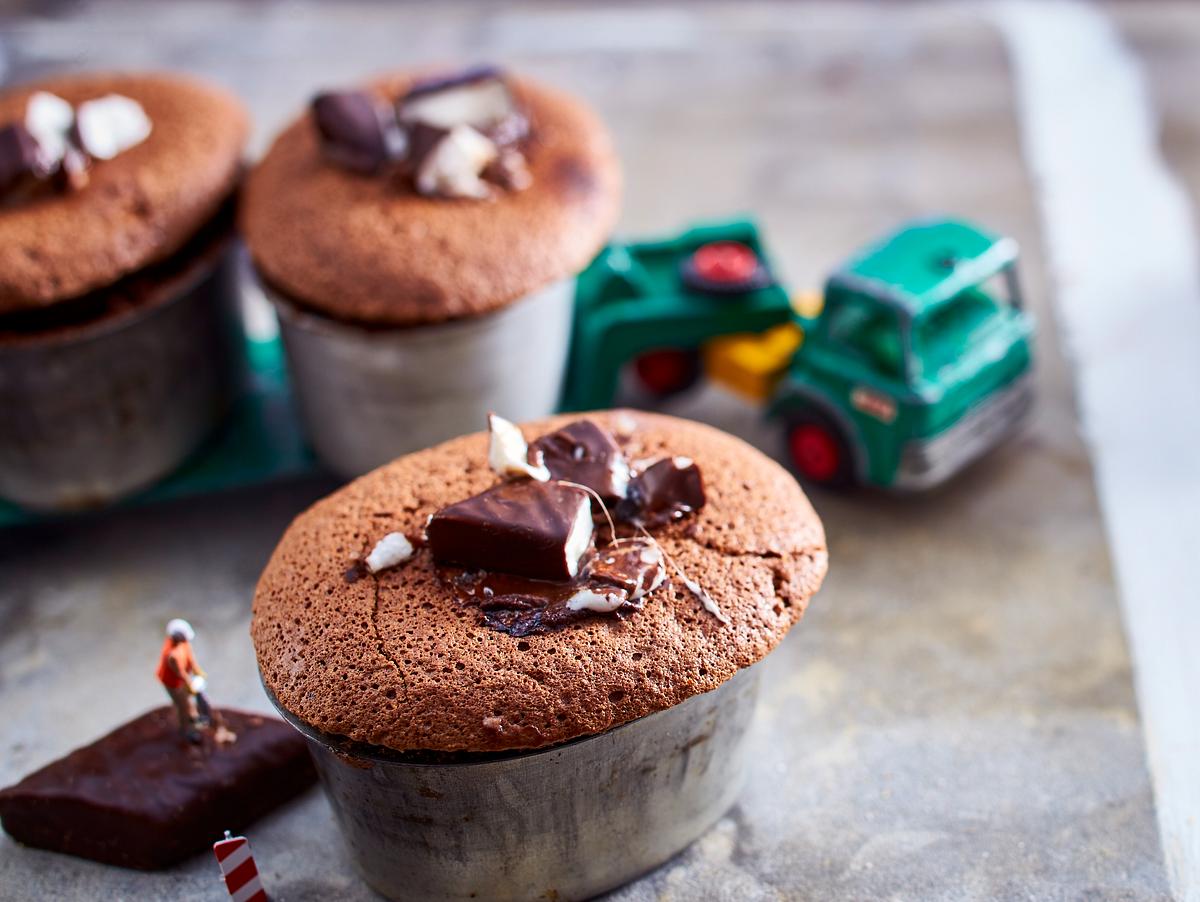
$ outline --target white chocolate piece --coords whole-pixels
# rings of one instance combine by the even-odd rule
[[[613,457],[610,469],[612,486],[615,493],[620,499],[628,496],[628,488],[631,477],[630,465],[623,455]]]
[[[591,499],[585,497],[584,502],[579,508],[564,546],[567,570],[570,577],[575,577],[578,573],[581,560],[591,546],[594,530],[591,512]]]
[[[24,125],[37,142],[42,157],[41,164],[51,172],[59,166],[68,149],[70,131],[75,120],[75,111],[67,101],[49,92],[39,91],[31,95],[27,103]]]
[[[459,125],[466,125],[481,131],[504,120],[515,112],[515,106],[509,90],[502,80],[491,78],[437,90],[404,101],[399,113],[402,122],[421,122],[438,128],[451,129]]]
[[[628,600],[625,594],[619,590],[601,593],[585,588],[575,592],[567,602],[567,609],[574,611],[586,610],[602,613],[609,613],[618,609]]]
[[[75,125],[81,147],[92,157],[101,160],[110,160],[122,152],[140,144],[150,135],[152,128],[150,121],[141,105],[133,99],[118,94],[111,94],[80,104],[75,114]]]
[[[636,431],[638,427],[636,419],[626,411],[623,410],[616,413],[611,422],[612,431],[615,436],[619,438],[631,438]]]
[[[488,414],[489,439],[488,464],[501,477],[527,476],[535,480],[543,482],[550,480],[551,473],[542,462],[534,466],[528,462],[528,445],[519,428],[513,423],[493,413]]]
[[[418,191],[423,194],[459,198],[487,199],[492,193],[491,187],[480,178],[481,173],[497,156],[498,152],[494,143],[474,128],[461,124],[453,127],[423,159],[417,172],[415,182]]]
[[[635,601],[659,588],[666,579],[666,573],[664,561],[661,551],[657,544],[645,547],[639,556],[643,564],[655,566],[653,570],[640,573],[638,583],[629,597],[629,601]],[[643,585],[642,581],[647,572],[650,574],[650,585]]]
[[[679,570],[680,577],[685,586],[701,603],[703,607],[723,625],[729,625],[731,621],[722,611],[706,590]]]
[[[375,573],[399,565],[412,557],[414,549],[411,543],[403,533],[394,532],[386,535],[377,543],[364,562],[370,572]]]

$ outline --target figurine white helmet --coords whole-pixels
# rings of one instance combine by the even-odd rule
[[[169,621],[166,628],[166,636],[174,638],[179,638],[189,642],[194,639],[195,633],[191,625],[185,620],[176,618]]]

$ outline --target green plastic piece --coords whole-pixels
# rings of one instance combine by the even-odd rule
[[[919,316],[958,298],[964,291],[984,281],[1018,259],[1017,245],[1013,239],[993,236],[967,223],[954,220],[932,220],[910,224],[860,252],[829,277],[827,290],[843,290],[872,296],[882,303],[898,307],[910,316]]]
[[[806,334],[766,410],[785,425],[816,419],[838,438],[852,480],[888,487],[922,489],[940,483],[1011,433],[1030,406],[1033,320],[1022,308],[1015,268],[1018,252],[1015,242],[954,219],[931,220],[907,225],[857,254],[827,279],[821,315],[806,320],[793,312],[786,290],[778,285],[739,294],[716,295],[689,290],[680,279],[680,267],[701,244],[737,240],[768,260],[755,225],[746,219],[699,226],[666,241],[610,244],[579,278],[569,374],[562,405],[566,411],[610,407],[616,396],[620,369],[643,353],[664,348],[699,349],[711,338],[738,333],[757,333],[794,318]]]
[[[677,237],[666,240],[610,244],[578,278],[570,362],[561,408],[567,412],[610,407],[616,394],[621,367],[644,352],[661,349],[698,349],[708,339],[737,332],[759,332],[790,319],[791,311],[787,292],[777,284],[737,295],[713,294],[689,290],[680,279],[680,266],[702,245],[717,241],[737,241],[749,246],[770,266],[755,225],[746,219],[694,227]]]

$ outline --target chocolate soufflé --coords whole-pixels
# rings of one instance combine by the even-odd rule
[[[530,127],[522,146],[530,178],[528,187],[483,200],[425,197],[402,179],[386,174],[356,172],[326,158],[311,109],[288,127],[248,177],[240,223],[258,272],[270,286],[296,304],[339,321],[379,327],[398,327],[436,323],[496,311],[535,290],[581,271],[608,238],[618,215],[621,189],[620,170],[609,135],[598,117],[576,98],[525,78],[505,77]],[[395,102],[420,80],[414,74],[399,74],[379,80],[370,88],[380,101]]]
[[[753,447],[712,427],[661,415],[628,410],[552,417],[520,426],[535,458],[540,437],[585,420],[612,436],[633,471],[632,488],[657,462],[670,461],[682,491],[697,493],[695,470],[703,479],[703,497],[669,518],[654,518],[657,508],[643,504],[643,521],[666,562],[665,577],[634,606],[610,612],[582,611],[576,619],[525,632],[487,619],[480,605],[466,603],[423,538],[431,516],[502,483],[489,464],[489,433],[473,434],[394,460],[314,505],[292,523],[275,551],[256,590],[251,631],[264,684],[288,713],[325,734],[398,751],[482,752],[534,749],[601,732],[716,688],[769,653],[800,618],[827,571],[827,555],[822,525],[793,476]],[[403,563],[373,572],[362,564],[385,536],[398,532],[412,539],[416,549]],[[600,537],[607,534],[593,497],[597,559],[613,562]]]
[[[74,105],[117,94],[140,104],[152,128],[144,141],[89,168],[85,187],[46,192],[0,204],[0,321],[10,315],[23,315],[22,329],[34,312],[63,307],[66,320],[78,320],[79,309],[70,309],[83,297],[92,301],[87,313],[103,312],[104,302],[95,295],[137,273],[148,272],[195,244],[198,236],[217,223],[227,234],[232,217],[221,218],[238,183],[249,121],[240,103],[225,91],[183,76],[162,73],[69,75],[7,88],[0,95],[0,123],[20,121],[34,93],[47,91]],[[116,309],[127,309],[129,292],[125,291]],[[164,277],[174,276],[182,264],[170,266]],[[201,241],[196,251],[206,250],[210,242]],[[51,321],[38,321],[31,326],[41,328]],[[142,291],[150,299],[158,294]]]

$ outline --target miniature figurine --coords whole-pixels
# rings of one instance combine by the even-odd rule
[[[202,742],[198,728],[213,728],[216,742],[223,744],[235,741],[237,736],[227,728],[204,694],[207,682],[207,674],[196,662],[190,643],[195,637],[194,629],[186,620],[176,618],[169,621],[156,675],[171,699],[177,716],[181,735],[193,745]]]
[[[220,867],[223,881],[230,896],[237,902],[268,902],[268,897],[262,885],[257,866],[247,839],[242,836],[233,836],[230,830],[226,830],[224,838],[213,844],[213,851]]]
[[[910,223],[853,257],[827,279],[823,296],[790,297],[774,278],[754,224],[747,221],[701,226],[667,241],[609,245],[579,278],[569,374],[562,405],[568,411],[611,406],[623,365],[632,364],[637,383],[651,396],[662,399],[690,388],[704,374],[759,404],[783,424],[788,454],[797,473],[808,482],[829,485],[867,483],[886,488],[921,490],[940,484],[1014,432],[1031,407],[1033,318],[1023,308],[1016,271],[1017,243],[954,219]]]

